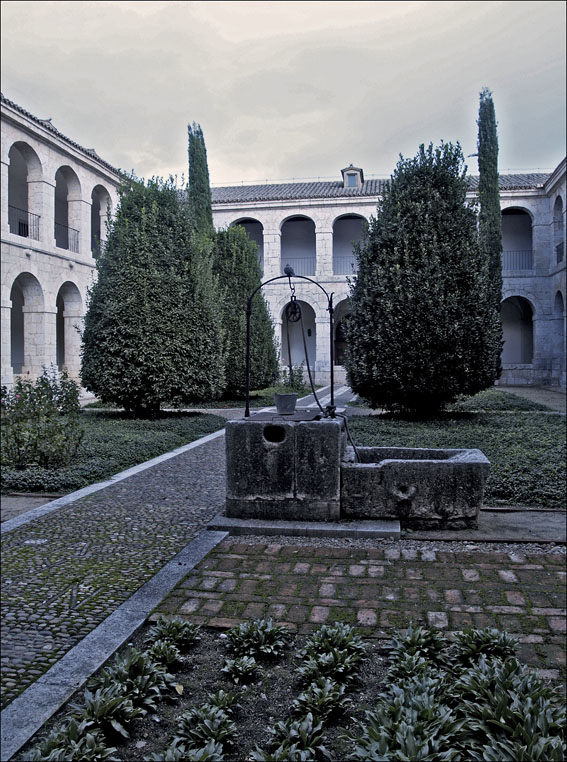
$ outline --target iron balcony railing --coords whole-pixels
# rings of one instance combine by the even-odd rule
[[[558,264],[563,261],[564,257],[564,242],[562,242],[555,246],[556,254],[556,264]]]
[[[54,228],[55,243],[58,248],[66,249],[75,253],[79,253],[79,231],[75,229],[66,226],[59,223],[55,223]]]
[[[502,267],[503,271],[531,270],[533,267],[533,254],[532,250],[504,250],[502,253]]]
[[[285,266],[289,264],[293,269],[296,275],[307,276],[315,275],[316,261],[315,256],[303,257],[295,257],[287,258],[282,256],[281,269],[282,267],[282,273]]]
[[[336,275],[353,275],[356,271],[356,257],[353,255],[349,255],[345,256],[333,256],[333,273]]]
[[[39,240],[39,224],[40,216],[12,206],[8,206],[9,228],[11,233],[22,237],[31,238],[35,240]]]

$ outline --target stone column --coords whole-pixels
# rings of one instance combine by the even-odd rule
[[[28,206],[31,213],[40,215],[39,226],[39,241],[47,248],[52,249],[55,245],[55,235],[54,231],[55,213],[55,184],[44,180],[28,181]]]
[[[81,353],[81,335],[83,327],[84,318],[77,307],[73,306],[63,311],[64,339],[64,365],[70,377],[76,381],[80,381]]]
[[[264,273],[263,280],[267,280],[283,274],[281,267],[281,233],[279,229],[266,229],[264,232]]]
[[[315,322],[316,324],[316,350],[315,373],[315,379],[316,383],[326,385],[330,383],[330,335],[329,318],[327,314],[324,316],[316,316]]]
[[[333,234],[332,229],[321,228],[316,231],[316,279],[320,280],[329,276],[333,271]]]
[[[32,379],[42,374],[43,367],[49,368],[52,364],[56,365],[56,310],[38,310],[34,307],[23,306],[24,319],[24,363],[22,369],[22,374],[28,374]]]
[[[8,200],[8,180],[9,164],[3,161],[1,163],[1,183],[2,193],[0,194],[1,208],[1,227],[2,231],[9,231]]]
[[[1,334],[1,385],[5,385],[11,387],[13,383],[13,370],[11,364],[11,300],[6,304],[2,303],[1,310],[1,322],[0,326]],[[3,197],[8,194],[2,194]]]
[[[90,256],[91,252],[90,245],[91,211],[91,204],[81,199],[71,198],[68,201],[68,226],[79,231],[79,243],[78,248],[80,253],[84,256]],[[68,243],[71,249],[71,237]]]

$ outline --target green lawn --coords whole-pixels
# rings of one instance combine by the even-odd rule
[[[498,410],[474,413],[450,412],[437,420],[411,421],[385,415],[351,418],[350,427],[355,444],[362,446],[397,446],[447,448],[479,448],[491,462],[490,475],[486,486],[485,503],[489,505],[505,504],[557,508],[565,508],[566,419],[561,415],[550,415],[539,412],[525,412],[523,408],[513,411]],[[500,392],[508,398],[511,394]]]
[[[107,478],[121,471],[179,447],[224,427],[226,419],[210,414],[188,413],[163,413],[156,420],[143,420],[127,418],[123,413],[90,409],[81,411],[81,422],[85,431],[84,439],[71,466],[49,469],[38,467],[29,467],[23,470],[6,467],[2,468],[2,492],[68,492]]]

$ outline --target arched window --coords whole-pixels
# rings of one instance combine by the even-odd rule
[[[38,158],[34,151],[26,144],[22,142],[12,144],[9,153],[8,182],[8,217],[9,229],[12,234],[39,240],[39,227],[40,215],[33,213],[33,204],[30,198],[28,182],[39,179],[41,172],[41,166]]]
[[[69,167],[65,166],[58,169],[55,176],[55,226],[54,230],[55,244],[58,248],[66,249],[75,253],[79,252],[80,212],[80,205],[81,201],[79,181],[74,171]]]
[[[504,343],[501,361],[505,364],[531,364],[533,360],[533,310],[528,300],[522,297],[516,296],[503,300],[501,307],[501,315]]]
[[[564,255],[564,234],[563,211],[563,203],[561,197],[557,196],[554,206],[553,223],[553,233],[556,265],[563,261]]]
[[[353,250],[353,244],[361,241],[363,232],[364,218],[357,215],[345,215],[336,219],[333,225],[333,273],[336,275],[351,275],[355,272],[356,266],[356,259]]]
[[[525,210],[517,208],[503,209],[502,216],[502,268],[505,272],[521,270],[532,270],[533,264],[532,221],[530,216]]]
[[[299,216],[294,216],[285,221],[281,228],[281,269],[282,275],[286,265],[291,265],[296,275],[311,276],[315,275],[316,259],[316,245],[315,224],[310,218]]]
[[[246,232],[249,239],[254,242],[257,246],[258,261],[263,273],[264,267],[264,249],[263,226],[259,221],[251,218],[248,218],[240,220],[232,224],[242,226]]]
[[[11,303],[10,337],[11,341],[11,363],[14,374],[20,374],[30,370],[38,370],[38,359],[35,354],[37,347],[43,345],[44,296],[39,282],[31,273],[21,273],[15,280],[12,286],[10,295]]]
[[[77,376],[80,369],[80,345],[81,341],[79,331],[82,314],[82,298],[76,285],[71,282],[66,282],[59,289],[56,302],[57,311],[56,324],[56,360],[59,369],[66,368],[70,376]]]
[[[553,309],[553,322],[554,326],[553,335],[553,355],[557,358],[563,359],[565,355],[565,307],[563,295],[559,290],[555,295]]]
[[[106,239],[106,233],[105,222],[110,202],[110,196],[106,189],[101,185],[96,185],[91,194],[91,254],[96,258],[100,254],[103,249],[104,242]]]
[[[302,321],[309,362],[309,366],[314,369],[316,360],[316,331],[315,314],[313,308],[305,302],[297,300],[302,312],[302,320],[287,319],[287,304],[282,313],[281,355],[283,364],[289,364],[290,351],[292,365],[297,366],[303,363],[307,366],[305,354],[302,331]]]

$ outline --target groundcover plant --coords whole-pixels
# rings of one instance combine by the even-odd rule
[[[34,741],[15,757],[19,760],[200,760],[269,762],[273,760],[428,760],[432,761],[507,760],[559,762],[564,759],[565,708],[557,690],[517,660],[515,639],[497,630],[465,630],[450,641],[440,631],[411,626],[388,641],[364,640],[349,624],[324,625],[311,635],[296,635],[269,620],[253,620],[220,634],[176,618],[161,618],[154,627],[145,626],[58,714]]]

